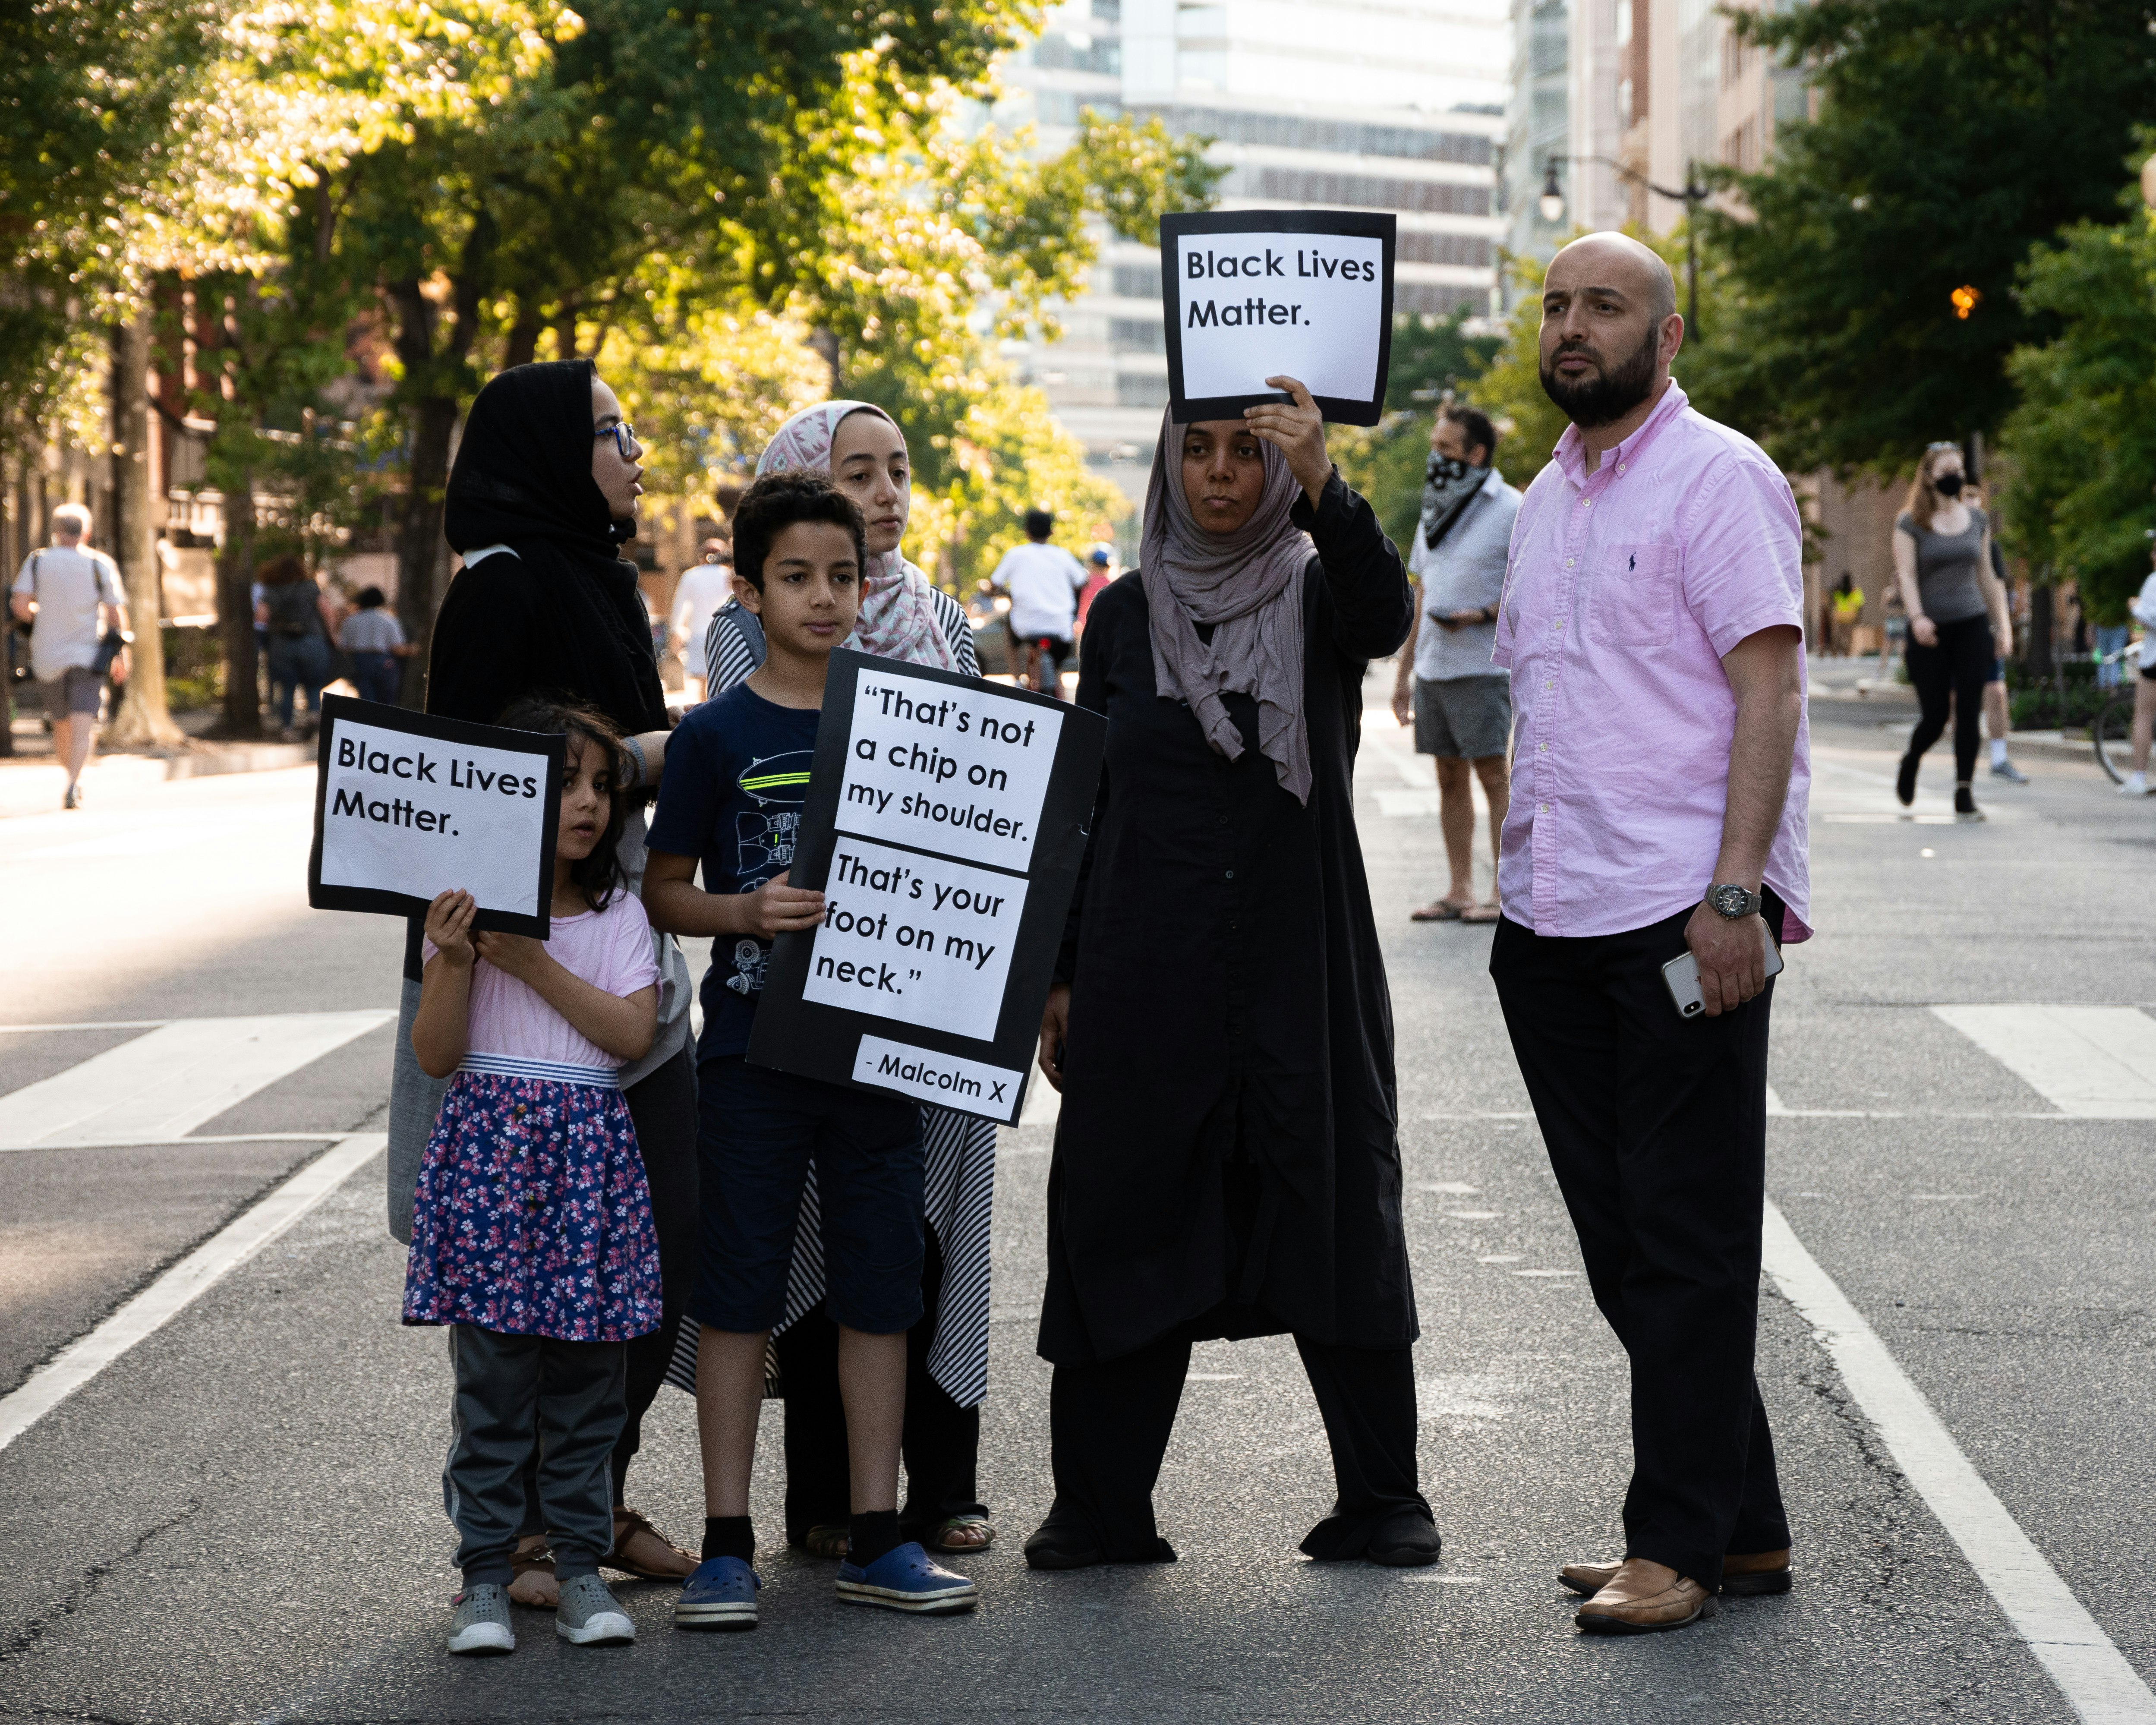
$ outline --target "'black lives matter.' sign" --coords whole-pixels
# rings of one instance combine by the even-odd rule
[[[833,655],[790,883],[824,891],[828,915],[816,930],[781,936],[774,944],[747,1058],[756,1063],[832,1081],[894,1091],[1009,1124],[1018,1118],[1098,782],[1106,725],[1100,716],[1046,697],[841,649]]]
[[[1342,424],[1374,425],[1382,416],[1389,355],[1397,223],[1392,214],[1325,211],[1240,211],[1164,216],[1160,222],[1163,293],[1171,408],[1174,422],[1238,418],[1246,406],[1284,399],[1264,379],[1283,373],[1304,382],[1327,419]]]
[[[566,739],[429,716],[333,695],[322,701],[313,839],[309,866],[309,903],[315,907],[408,916],[423,913],[435,896],[454,887],[470,891],[479,905],[476,927],[547,937]]]

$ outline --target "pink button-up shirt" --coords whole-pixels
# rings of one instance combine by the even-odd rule
[[[1513,534],[1493,662],[1509,670],[1517,721],[1511,803],[1502,835],[1497,887],[1504,915],[1542,936],[1586,937],[1640,929],[1698,903],[1711,884],[1722,837],[1736,704],[1721,658],[1747,636],[1778,624],[1802,628],[1801,521],[1787,480],[1753,442],[1695,412],[1673,381],[1645,424],[1587,474],[1578,429],[1569,427],[1526,494]],[[1788,906],[1784,939],[1808,938],[1809,725],[1800,718],[1788,796],[1763,868],[1764,879]]]

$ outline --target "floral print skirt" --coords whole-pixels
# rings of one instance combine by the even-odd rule
[[[618,1087],[465,1070],[456,1074],[446,1093],[418,1173],[402,1321],[411,1325],[469,1324],[498,1332],[577,1341],[621,1342],[658,1330],[661,1322],[661,1276],[649,1193],[627,1103]]]

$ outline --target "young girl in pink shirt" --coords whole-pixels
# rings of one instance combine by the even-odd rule
[[[435,1078],[453,1075],[418,1177],[403,1318],[409,1325],[448,1325],[455,1379],[454,1437],[443,1482],[464,1574],[447,1645],[454,1654],[514,1651],[508,1593],[536,1448],[537,1497],[561,1587],[557,1633],[578,1645],[634,1640],[634,1625],[597,1574],[613,1538],[610,1456],[625,1414],[625,1343],[661,1324],[658,1248],[644,1172],[618,1071],[647,1050],[655,1029],[658,977],[650,927],[615,855],[624,823],[621,743],[608,723],[588,709],[527,700],[501,715],[505,727],[567,737],[547,941],[473,929],[475,901],[461,890],[442,893],[428,911],[422,999],[411,1034],[420,1066]]]

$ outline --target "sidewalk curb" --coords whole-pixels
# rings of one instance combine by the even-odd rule
[[[286,769],[314,764],[316,745],[308,742],[241,744],[172,754],[100,754],[93,759],[83,781],[87,793],[100,803],[119,799],[166,783],[213,776]],[[65,769],[49,758],[0,760],[0,819],[59,811],[65,783]]]

